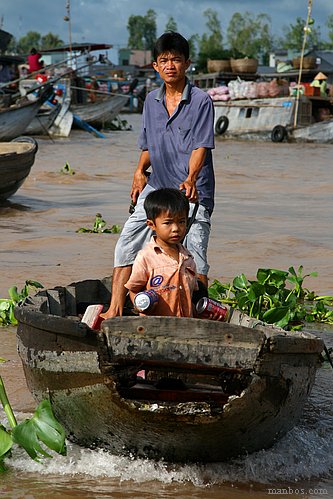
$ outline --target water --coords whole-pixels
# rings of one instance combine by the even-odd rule
[[[0,498],[44,498],[48,496],[63,498],[184,498],[242,499],[246,496],[261,498],[277,495],[281,497],[333,497],[333,459],[332,444],[333,414],[331,396],[333,370],[325,365],[318,373],[317,380],[300,422],[292,431],[272,448],[231,462],[202,465],[172,465],[161,462],[115,457],[104,451],[83,449],[69,443],[67,457],[58,456],[35,464],[22,450],[15,448],[11,459],[7,460],[8,472],[0,477]],[[83,132],[74,132],[69,140],[39,139],[39,151],[31,174],[23,186],[0,211],[0,254],[3,268],[0,281],[0,297],[6,297],[8,288],[14,284],[21,288],[26,279],[34,279],[46,286],[64,285],[80,279],[103,277],[111,273],[113,249],[118,236],[110,234],[79,234],[75,231],[81,227],[92,227],[96,213],[100,211],[108,225],[123,224],[128,213],[131,178],[138,156],[136,141],[140,116],[125,116],[133,124],[133,131],[109,133],[103,141]],[[332,145],[315,145],[228,142],[217,140],[215,154],[217,188],[209,255],[211,280],[215,278],[226,281],[242,271],[251,279],[259,267],[273,267],[285,270],[303,264],[305,273],[317,271],[319,276],[305,279],[305,286],[323,294],[332,294],[333,246],[331,224],[333,214],[331,165]],[[8,360],[0,368],[14,411],[19,421],[30,416],[36,405],[26,387],[23,373],[16,351],[15,328],[1,329],[0,356]],[[333,329],[320,328],[319,334],[324,334],[327,345],[333,346]],[[68,177],[59,172],[67,161],[76,174]],[[0,421],[5,422],[4,413],[0,410]]]

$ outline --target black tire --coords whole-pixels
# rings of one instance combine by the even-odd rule
[[[13,139],[12,138],[12,142],[27,142],[35,145],[36,147],[36,153],[38,150],[38,143],[33,137],[27,136],[20,136]]]
[[[217,135],[221,135],[225,133],[229,125],[229,120],[227,116],[220,116],[217,121],[215,125],[215,132]]]
[[[286,137],[287,139],[287,131],[285,127],[281,125],[276,125],[273,129],[271,133],[271,140],[276,143],[282,142]]]

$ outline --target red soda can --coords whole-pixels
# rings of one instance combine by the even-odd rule
[[[134,298],[134,305],[136,309],[140,312],[145,312],[151,310],[158,301],[158,295],[155,290],[150,289],[150,290],[143,291],[136,294]]]
[[[220,316],[219,321],[226,321],[228,318],[228,308],[222,305],[219,302],[207,297],[203,297],[198,301],[196,305],[196,309],[197,313],[200,318],[205,318],[210,319],[211,314],[217,314]]]

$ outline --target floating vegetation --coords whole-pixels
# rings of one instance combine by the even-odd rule
[[[38,282],[30,280],[25,280],[25,286],[18,292],[17,286],[13,286],[8,290],[9,298],[3,299],[0,298],[0,326],[15,325],[18,323],[14,315],[14,308],[22,301],[29,296],[31,288],[32,289],[44,288],[44,286]]]
[[[275,269],[257,269],[257,280],[250,280],[243,274],[236,276],[231,283],[222,283],[215,279],[209,288],[209,296],[223,303],[227,303],[249,315],[270,324],[276,325],[289,330],[301,330],[306,322],[315,322],[333,324],[333,296],[319,296],[314,292],[303,287],[303,280],[309,276],[317,276],[316,271],[303,276],[303,266],[299,266],[297,273],[293,266],[286,271]]]
[[[75,171],[71,168],[70,164],[66,161],[65,165],[61,168],[60,173],[68,175],[74,175],[75,173]]]
[[[112,121],[105,123],[103,128],[107,130],[118,131],[131,131],[133,126],[129,124],[127,120],[123,120],[118,116],[116,116]]]
[[[52,456],[46,451],[44,447],[52,450],[62,455],[66,455],[67,451],[65,441],[65,432],[62,426],[55,418],[52,411],[51,405],[48,399],[41,401],[32,417],[18,424],[8,399],[4,384],[0,375],[0,401],[7,417],[10,428],[8,431],[0,422],[0,472],[5,472],[6,470],[4,463],[5,458],[11,457],[11,452],[14,443],[23,448],[33,460],[38,461],[45,457],[52,458]]]
[[[120,233],[122,227],[118,224],[112,225],[112,227],[108,228],[106,223],[101,214],[97,213],[95,217],[95,220],[92,228],[91,229],[87,228],[81,228],[76,231],[78,233],[111,233],[115,234]]]

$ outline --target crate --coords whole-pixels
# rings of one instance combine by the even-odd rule
[[[320,89],[321,88],[312,86],[308,85],[304,85],[303,83],[304,87],[304,95],[307,96],[320,96]]]

